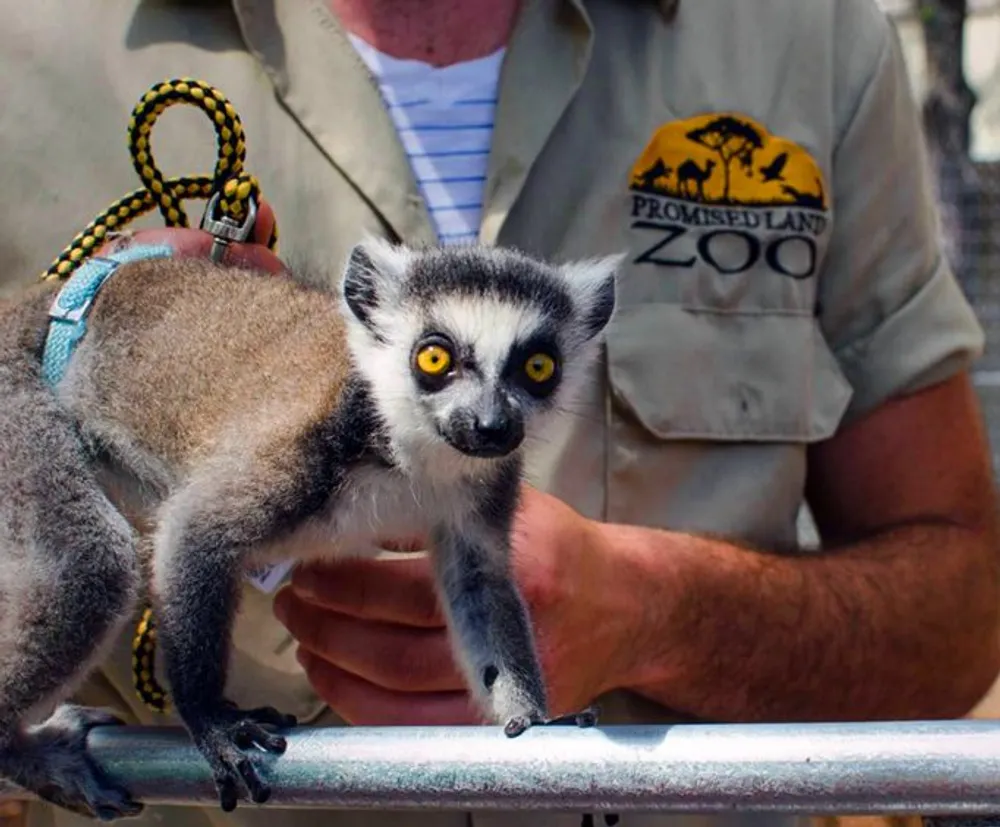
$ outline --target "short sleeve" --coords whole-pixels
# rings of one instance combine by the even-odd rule
[[[847,79],[842,84],[842,116],[832,170],[834,225],[827,261],[819,283],[819,323],[854,393],[845,419],[855,419],[891,397],[912,392],[945,379],[965,369],[983,352],[984,334],[943,254],[935,194],[919,115],[896,32],[880,11],[864,21],[852,21],[838,30],[849,33],[854,25],[881,26],[877,49],[861,68],[848,43],[839,44],[840,72],[859,75],[852,94]],[[845,3],[844,8],[861,9],[859,3]]]

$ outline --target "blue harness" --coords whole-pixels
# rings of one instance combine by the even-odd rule
[[[54,386],[63,378],[75,348],[86,332],[86,316],[101,287],[120,265],[138,261],[169,257],[175,252],[169,245],[138,245],[101,257],[92,257],[86,260],[66,282],[58,293],[49,311],[50,321],[42,356],[42,374],[46,382]]]

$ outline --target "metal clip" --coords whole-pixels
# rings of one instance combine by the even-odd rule
[[[202,218],[200,228],[212,234],[214,238],[212,247],[210,251],[210,259],[220,263],[230,242],[245,242],[252,233],[257,214],[257,207],[254,198],[248,198],[247,215],[242,225],[238,224],[231,217],[223,216],[220,220],[212,217],[218,204],[220,196],[217,191],[210,198]]]
[[[56,296],[49,309],[48,314],[51,319],[77,324],[85,317],[101,284],[118,267],[120,262],[101,256],[93,255],[86,261],[78,272]],[[88,274],[85,278],[82,274]],[[100,267],[104,270],[96,269]]]

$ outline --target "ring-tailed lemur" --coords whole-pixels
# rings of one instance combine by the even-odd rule
[[[414,250],[368,239],[352,251],[338,292],[305,285],[290,275],[268,276],[195,259],[166,258],[120,264],[86,309],[86,334],[73,341],[64,373],[48,376],[45,347],[67,346],[50,329],[54,287],[44,287],[0,308],[0,774],[65,808],[107,819],[136,814],[142,806],[99,774],[84,750],[87,730],[113,717],[61,703],[108,648],[148,578],[173,704],[213,772],[223,810],[232,810],[241,796],[262,803],[270,794],[247,747],[283,753],[286,741],[265,726],[292,726],[295,720],[272,709],[240,710],[224,698],[231,630],[243,570],[269,560],[315,558],[373,545],[372,539],[425,531],[458,662],[485,714],[512,735],[550,719],[526,607],[508,571],[508,553],[525,446],[559,420],[585,375],[614,307],[616,257],[553,266],[512,250],[474,247]],[[31,726],[31,715],[55,708],[53,716]]]

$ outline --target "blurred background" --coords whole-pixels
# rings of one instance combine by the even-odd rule
[[[974,375],[989,424],[995,466],[1000,473],[1000,0],[878,0],[894,21],[905,49],[911,80],[923,114],[924,128],[937,181],[948,255],[987,332],[987,350]]]

